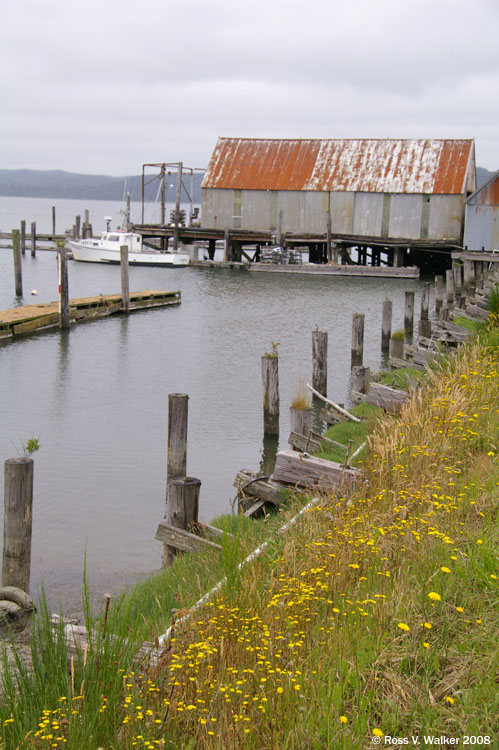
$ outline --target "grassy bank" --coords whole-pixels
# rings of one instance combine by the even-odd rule
[[[61,637],[53,644],[42,611],[35,634],[35,655],[42,650],[31,676],[19,665],[20,694],[8,671],[0,711],[6,748],[238,748],[307,749],[372,747],[372,736],[434,736],[488,736],[492,747],[499,737],[497,688],[498,576],[497,542],[499,413],[498,336],[495,328],[464,346],[428,374],[424,388],[413,395],[397,417],[382,417],[374,424],[363,466],[365,480],[352,497],[324,497],[283,534],[270,533],[267,549],[241,571],[236,567],[242,551],[259,542],[249,534],[266,534],[268,526],[296,513],[292,507],[279,518],[247,529],[235,522],[234,538],[225,541],[218,570],[204,578],[211,561],[199,556],[197,574],[191,566],[181,573],[183,598],[172,599],[173,579],[159,578],[153,596],[144,589],[112,607],[106,622],[88,617],[94,640],[68,670]],[[220,574],[226,574],[227,584],[174,633],[160,665],[132,664],[132,658],[143,638],[153,639],[168,625],[171,603],[186,607]]]

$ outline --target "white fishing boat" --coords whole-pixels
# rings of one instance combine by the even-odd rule
[[[128,257],[129,265],[142,266],[182,267],[189,265],[189,254],[179,252],[144,249],[141,235],[130,232],[116,231],[102,232],[101,238],[90,238],[79,240],[67,240],[66,245],[70,248],[74,260],[78,261],[115,264],[120,264],[120,247],[126,245],[128,249]]]
[[[190,259],[188,254],[184,252],[174,252],[170,250],[158,250],[150,248],[144,248],[141,235],[124,229],[110,230],[111,217],[105,217],[107,227],[100,238],[89,238],[78,240],[67,240],[66,245],[72,252],[73,259],[77,261],[113,264],[120,264],[120,246],[128,246],[128,261],[130,266],[186,267]],[[128,227],[128,217],[125,213],[126,220],[125,226]]]

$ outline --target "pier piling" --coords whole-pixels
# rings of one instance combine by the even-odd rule
[[[175,476],[168,479],[167,492],[167,507],[166,511],[165,522],[171,526],[186,531],[192,531],[198,523],[198,518],[199,498],[201,482],[199,479],[185,476]],[[164,560],[163,567],[172,563],[179,550],[165,543],[164,548]]]
[[[32,222],[31,225],[31,257],[36,257],[36,222]]]
[[[122,245],[120,248],[120,259],[121,279],[122,301],[122,312],[128,314],[130,311],[130,302],[129,277],[128,246]]]
[[[419,336],[431,338],[431,322],[429,319],[430,286],[429,281],[422,284],[421,299],[421,305],[419,326],[418,330]]]
[[[65,248],[60,248],[58,251],[59,288],[59,313],[58,318],[59,328],[62,330],[68,330],[70,327],[70,312],[69,297],[68,274],[68,270],[67,253]]]
[[[26,247],[26,222],[25,220],[21,220],[20,224],[21,240],[21,252],[24,256],[25,253]]]
[[[406,336],[412,336],[413,332],[414,324],[414,313],[415,295],[414,291],[406,291],[405,294],[404,324],[404,329]]]
[[[22,275],[21,252],[20,234],[19,230],[12,230],[13,260],[14,266],[15,288],[15,295],[19,298],[23,296]]]
[[[328,333],[317,330],[312,332],[312,357],[313,361],[312,380],[313,387],[323,395],[327,397],[327,368],[328,346]]]
[[[278,357],[265,355],[261,358],[264,412],[264,435],[279,435],[279,393],[278,370]]]
[[[382,328],[381,347],[382,351],[388,351],[390,344],[392,321],[392,300],[387,299],[383,302],[382,313]]]
[[[32,458],[25,457],[6,460],[4,466],[4,521],[3,544],[2,586],[14,586],[29,594],[31,551],[34,460]]]
[[[352,334],[351,357],[351,367],[363,365],[364,324],[365,317],[364,314],[354,313],[352,320]]]

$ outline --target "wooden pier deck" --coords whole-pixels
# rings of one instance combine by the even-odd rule
[[[31,333],[53,329],[59,327],[59,305],[57,301],[35,305],[27,305],[0,311],[0,340],[10,339]],[[118,294],[112,294],[73,299],[69,301],[71,323],[85,322],[105,317],[122,311],[122,296]],[[130,293],[130,312],[138,310],[175,305],[181,304],[181,291],[165,291],[145,290]]]

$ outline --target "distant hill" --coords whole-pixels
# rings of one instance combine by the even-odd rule
[[[128,191],[132,201],[142,201],[142,175],[123,177],[117,177],[101,175],[88,175],[55,170],[50,171],[22,169],[16,170],[0,169],[0,196],[35,197],[81,199],[104,200],[122,200]],[[151,170],[146,176],[145,199],[149,202],[156,201],[160,185],[159,180],[153,178],[155,172]],[[169,174],[167,178],[166,199],[168,203],[174,203],[176,196],[177,174]],[[200,184],[205,173],[195,173],[194,178],[193,201],[199,204],[201,200]],[[184,175],[184,183],[191,192],[191,175]],[[182,188],[181,202],[189,202],[189,197]]]
[[[481,167],[477,167],[476,170],[477,189],[488,180],[496,172],[489,171],[486,169]]]
[[[123,177],[99,175],[88,175],[57,170],[48,171],[23,169],[15,170],[0,169],[0,196],[35,197],[105,200],[122,201],[126,192],[130,192],[131,200],[140,202],[142,194],[142,175]],[[153,179],[154,173],[151,169],[146,175],[145,198],[146,202],[154,202],[158,199],[159,180]],[[169,174],[167,180],[166,199],[168,203],[174,203],[176,195],[176,174]],[[205,173],[195,173],[194,178],[193,201],[196,205],[201,203],[201,183]],[[476,168],[478,188],[495,173],[481,167]],[[191,178],[188,174],[183,180],[189,191],[191,190]],[[181,202],[189,202],[189,197],[182,188]]]

